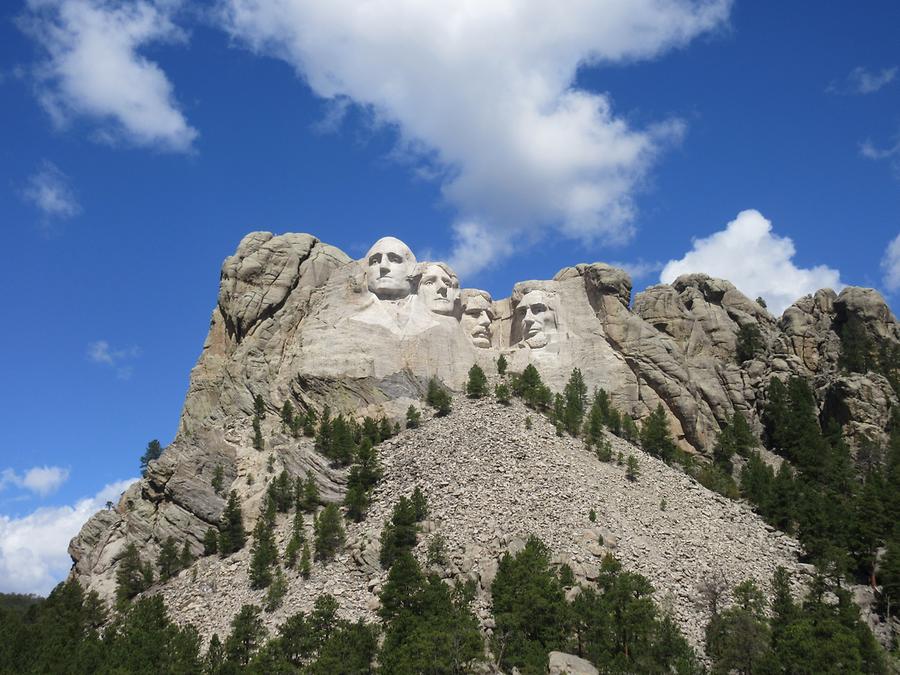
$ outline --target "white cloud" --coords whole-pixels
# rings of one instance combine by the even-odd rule
[[[172,85],[160,67],[140,54],[139,50],[152,43],[185,41],[185,35],[171,20],[181,0],[171,0],[111,2],[107,0],[27,0],[27,10],[20,20],[20,27],[44,48],[46,56],[35,71],[40,102],[57,124],[63,125],[73,116],[82,115],[92,119],[98,124],[100,138],[112,142],[123,141],[137,145],[175,151],[189,151],[197,133],[186,121],[174,98]]]
[[[729,16],[731,0],[595,0],[488,2],[477,0],[437,3],[402,0],[306,2],[290,0],[220,0],[224,24],[233,36],[257,52],[288,61],[319,97],[360,105],[380,124],[391,125],[398,131],[400,151],[414,163],[416,174],[439,179],[444,197],[459,210],[451,258],[470,273],[503,255],[555,231],[586,243],[623,241],[630,236],[634,212],[633,195],[660,150],[683,135],[683,123],[672,119],[639,130],[613,114],[610,96],[573,88],[578,68],[653,58],[723,24]],[[486,250],[472,249],[487,240],[491,243]]]
[[[119,496],[135,479],[128,479],[108,485],[92,497],[81,499],[73,505],[40,508],[21,518],[16,518],[0,515],[0,592],[12,592],[45,594],[66,576],[72,563],[67,552],[68,543],[77,533],[90,516],[102,508],[108,500],[116,502]]]
[[[870,94],[876,92],[892,82],[898,73],[898,66],[884,68],[878,72],[872,72],[863,67],[855,67],[844,80],[831,82],[825,91],[836,94]]]
[[[69,469],[53,466],[45,466],[41,467],[33,467],[20,476],[13,469],[4,469],[0,474],[0,490],[9,484],[31,491],[43,497],[55,492],[69,477]]]
[[[755,210],[744,210],[722,230],[704,238],[693,240],[693,248],[679,260],[670,260],[660,273],[660,282],[670,283],[683,273],[704,273],[731,281],[741,291],[750,298],[763,297],[771,311],[777,315],[799,298],[821,288],[832,288],[839,291],[843,287],[838,270],[821,265],[808,269],[797,267],[792,259],[796,251],[792,240],[788,237],[780,237],[772,232],[772,223]]]
[[[663,263],[658,261],[647,261],[639,259],[640,260],[628,262],[619,261],[608,263],[611,265],[625,270],[632,278],[632,280],[640,279],[648,277],[661,271],[663,267]]]
[[[112,367],[116,370],[117,376],[121,379],[129,379],[133,372],[133,367],[125,363],[140,356],[141,350],[138,346],[134,346],[124,349],[112,349],[107,340],[99,340],[88,344],[87,356],[90,361]]]
[[[81,209],[74,192],[69,183],[68,177],[52,162],[44,161],[38,171],[30,177],[22,193],[23,197],[39,209],[46,218],[69,218],[78,214]]]
[[[884,275],[883,280],[885,288],[891,292],[895,292],[900,290],[900,233],[888,244],[881,262],[881,267]]]

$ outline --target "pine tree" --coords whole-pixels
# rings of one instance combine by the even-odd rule
[[[388,439],[393,436],[393,428],[389,420],[385,417],[381,417],[379,424],[379,431],[377,443]],[[374,440],[372,444],[377,444]]]
[[[585,444],[589,447],[596,447],[604,440],[603,429],[608,418],[609,406],[608,396],[603,388],[595,391],[591,407],[589,411],[584,425],[583,434]]]
[[[135,543],[130,543],[126,547],[120,560],[116,575],[116,594],[117,604],[121,610],[126,607],[129,600],[147,588],[152,582],[152,570],[148,580],[147,568],[142,562]]]
[[[573,436],[577,436],[581,428],[587,403],[587,388],[580,369],[574,368],[564,389],[565,406],[562,420],[566,431]]]
[[[217,465],[214,471],[214,475],[212,480],[211,485],[216,495],[221,495],[223,487],[224,473],[222,465]]]
[[[483,370],[477,364],[473,364],[468,373],[468,380],[466,386],[466,392],[468,397],[474,399],[481,398],[487,394],[487,379]]]
[[[206,654],[203,661],[203,673],[210,675],[218,675],[223,671],[226,658],[225,649],[217,633],[214,633],[209,643]]]
[[[500,383],[495,386],[495,396],[498,402],[504,405],[510,405],[510,392],[508,386],[504,383]]]
[[[631,481],[636,481],[640,474],[638,459],[630,453],[627,459],[625,477]]]
[[[634,420],[628,415],[626,414],[621,417],[621,435],[624,439],[634,443],[634,442],[638,442],[640,434]],[[610,426],[611,432],[616,433],[616,431]],[[614,413],[618,411],[610,411]]]
[[[385,569],[389,569],[394,562],[403,551],[412,549],[416,543],[416,532],[417,512],[416,507],[411,499],[402,495],[394,507],[391,520],[385,523],[381,538],[380,564]]]
[[[311,407],[307,409],[307,410],[303,420],[303,425],[302,427],[303,435],[307,437],[314,437],[316,432],[316,425],[315,427],[317,416],[315,410]]]
[[[323,410],[315,437],[315,443],[314,445],[316,452],[330,458],[332,455],[332,424],[330,414],[330,407],[326,405]]]
[[[311,565],[312,565],[310,548],[308,541],[304,541],[299,567],[300,574],[304,579],[308,579],[311,574]]]
[[[160,442],[154,439],[149,442],[145,451],[140,460],[140,468],[142,476],[146,476],[150,461],[154,461],[160,458],[163,451]]]
[[[266,612],[271,612],[281,607],[284,597],[287,592],[287,582],[280,568],[277,568],[271,583],[265,596],[264,603],[264,608]]]
[[[500,376],[504,376],[507,370],[508,364],[507,360],[504,355],[501,354],[497,360],[496,364],[497,366],[497,371]]]
[[[737,336],[736,345],[736,361],[741,364],[756,357],[757,354],[763,351],[765,347],[759,327],[756,323],[749,323],[740,326]]]
[[[640,438],[642,448],[648,453],[657,457],[668,463],[674,459],[677,448],[669,430],[667,418],[661,403],[659,403],[656,408],[644,421],[641,429]]]
[[[162,544],[157,560],[157,565],[159,569],[159,575],[160,581],[165,581],[171,578],[178,570],[178,553],[175,540],[170,535]]]
[[[265,404],[262,395],[258,394],[254,396],[254,415],[260,419],[264,419],[266,415]]]
[[[260,419],[258,416],[254,416],[252,421],[253,435],[253,447],[257,450],[264,450],[264,441],[261,430]]]
[[[298,556],[305,540],[305,533],[303,513],[299,508],[295,513],[292,525],[292,529],[291,536],[285,551],[285,567],[289,569],[293,569],[297,562]]]
[[[219,553],[223,558],[243,548],[246,538],[240,504],[236,491],[232,490],[224,510],[219,530]]]
[[[427,500],[424,493],[418,485],[414,489],[411,499],[416,522],[421,522],[427,517],[428,511]]]
[[[284,404],[281,410],[281,419],[284,428],[292,433],[294,432],[295,426],[294,409],[290,400],[285,400]]]
[[[260,608],[254,605],[243,605],[241,609],[231,622],[231,632],[225,642],[225,651],[227,655],[227,661],[231,664],[242,667],[247,666],[257,649],[261,646],[266,635],[266,630],[260,615]]]
[[[360,476],[360,469],[359,465],[353,465],[348,476],[347,489],[343,503],[346,508],[347,517],[355,522],[361,522],[365,517],[369,504],[368,490],[364,487],[363,482]]]
[[[258,589],[267,587],[272,582],[272,569],[277,563],[277,549],[274,538],[273,522],[265,512],[259,518],[253,532],[253,543],[251,547],[251,557],[249,573],[251,588]]]
[[[292,484],[290,477],[286,470],[282,470],[278,477],[271,482],[267,492],[268,498],[272,499],[277,512],[282,513],[288,512],[291,508],[293,495],[291,490]]]
[[[420,426],[421,414],[413,405],[410,405],[406,413],[406,428],[417,428]]]
[[[195,558],[190,546],[187,541],[184,541],[179,558],[179,565],[180,569],[186,569],[194,563]]]
[[[439,382],[435,376],[429,382],[426,398],[426,402],[436,410],[436,415],[440,417],[445,416],[451,411],[451,397],[444,387]]]
[[[317,482],[311,470],[308,469],[306,479],[303,485],[302,507],[305,512],[314,512],[317,508],[320,502],[320,497]]]
[[[330,504],[323,509],[316,522],[315,543],[315,551],[316,559],[325,561],[332,560],[344,543],[345,535],[340,513],[336,505]]]
[[[218,551],[218,542],[219,534],[217,528],[210,527],[206,532],[203,540],[204,550],[203,554],[206,556],[216,554]]]

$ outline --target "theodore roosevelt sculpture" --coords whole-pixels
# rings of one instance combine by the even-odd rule
[[[491,324],[494,317],[491,297],[487,292],[478,290],[466,290],[463,295],[463,313],[461,317],[461,326],[474,345],[479,348],[490,348],[492,335]]]

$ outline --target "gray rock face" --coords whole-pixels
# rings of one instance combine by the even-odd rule
[[[599,671],[590,662],[574,655],[555,651],[549,653],[548,675],[599,675]]]
[[[326,500],[340,500],[346,477],[314,452],[310,441],[285,437],[277,414],[286,400],[297,410],[330,408],[354,415],[386,415],[399,420],[410,404],[419,404],[432,375],[459,392],[473,363],[494,374],[496,359],[503,353],[514,373],[533,363],[552,390],[561,391],[573,368],[580,368],[590,389],[604,387],[619,410],[639,421],[661,403],[676,437],[686,452],[709,453],[723,420],[738,410],[757,428],[769,378],[799,375],[812,380],[824,414],[846,422],[849,438],[880,440],[898,399],[888,380],[879,375],[841,373],[839,328],[855,316],[872,339],[892,347],[900,343],[900,328],[881,296],[869,289],[824,290],[798,300],[778,320],[728,282],[699,274],[683,275],[671,285],[652,286],[634,297],[628,273],[600,262],[562,269],[553,279],[517,283],[509,297],[494,301],[486,292],[459,288],[457,276],[444,264],[420,262],[400,242],[385,240],[362,260],[354,260],[309,234],[249,233],[222,266],[218,297],[202,352],[192,372],[177,437],[143,479],[125,493],[115,510],[96,514],[70,544],[75,576],[107,596],[112,593],[117,561],[128,542],[137,541],[149,557],[170,534],[199,552],[204,531],[218,522],[228,490],[236,488],[244,499],[248,524],[264,487],[268,455],[295,477],[312,471]],[[736,356],[737,334],[742,326],[758,327],[764,347],[754,359],[738,364]],[[252,449],[251,417],[254,396],[261,395],[269,413],[263,423],[266,452]],[[222,467],[224,488],[217,494],[210,485],[217,467]],[[386,292],[386,283],[404,292]],[[482,569],[475,554],[472,570]]]

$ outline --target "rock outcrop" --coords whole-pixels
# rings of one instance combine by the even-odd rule
[[[460,288],[458,277],[443,263],[419,262],[403,243],[386,237],[359,261],[309,235],[253,232],[222,266],[219,294],[201,356],[193,370],[177,436],[143,479],[126,490],[116,508],[95,514],[70,545],[74,576],[106,597],[112,596],[118,559],[129,542],[139,542],[143,556],[155,558],[160,543],[172,535],[199,553],[204,532],[219,521],[230,485],[245,497],[245,514],[252,514],[266,479],[268,455],[295,477],[312,471],[326,500],[342,498],[346,472],[331,467],[310,445],[282,434],[277,412],[287,400],[299,411],[328,407],[352,415],[384,415],[399,419],[410,404],[419,404],[431,376],[459,392],[474,362],[491,374],[501,353],[516,372],[533,363],[551,389],[561,391],[573,368],[580,368],[589,387],[605,387],[617,408],[638,422],[661,403],[682,449],[702,456],[710,451],[722,422],[737,410],[759,431],[768,380],[798,375],[813,382],[823,416],[843,423],[850,441],[881,440],[898,399],[890,380],[877,373],[848,373],[840,370],[842,327],[854,320],[875,346],[898,350],[900,327],[881,297],[872,289],[823,290],[799,300],[777,319],[726,281],[692,273],[632,296],[631,280],[624,271],[599,262],[562,269],[553,279],[518,283],[509,297],[495,301],[484,291]],[[771,531],[745,507],[727,502],[648,457],[639,487],[622,484],[619,468],[587,458],[578,441],[553,439],[540,424],[530,437],[521,430],[523,410],[465,405],[451,417],[381,448],[389,478],[378,490],[370,522],[381,523],[393,500],[418,481],[426,482],[442,529],[456,548],[453,572],[486,580],[499,553],[530,531],[539,533],[590,578],[598,551],[618,541],[617,553],[669,594],[688,593],[705,570],[733,564],[733,582],[746,575],[766,580],[776,564],[790,564],[797,545]],[[293,589],[289,609],[311,600],[310,591],[346,589],[347,612],[367,616],[380,578],[371,561],[377,533],[355,525],[350,529],[354,546],[330,570]],[[246,567],[240,553],[222,562],[208,558],[197,564],[198,585],[181,576],[165,589],[184,619],[209,621],[208,602],[214,597],[220,610],[236,609],[243,598],[222,588],[245,588]],[[262,423],[267,452],[253,450],[250,418],[258,395],[269,413]],[[761,348],[741,364],[736,359],[741,327],[758,330]],[[605,513],[602,530],[582,522],[592,506]],[[225,488],[214,491],[211,478],[220,470]],[[688,630],[698,617],[679,609]],[[664,497],[670,505],[665,513],[657,506]]]

